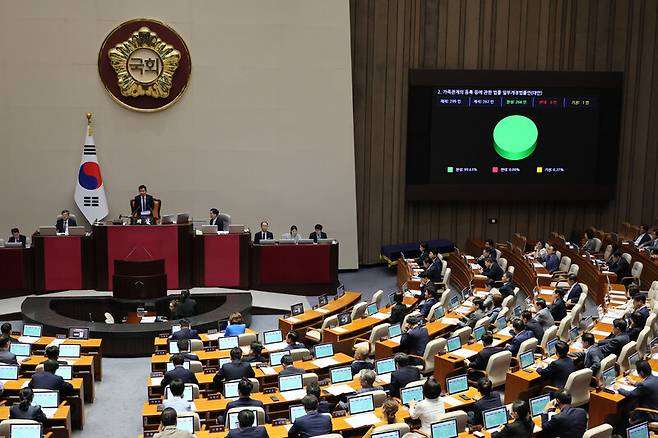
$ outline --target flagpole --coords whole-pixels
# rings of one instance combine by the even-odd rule
[[[92,135],[92,129],[91,124],[92,114],[91,112],[87,112],[86,114],[87,122],[87,135],[90,136]]]

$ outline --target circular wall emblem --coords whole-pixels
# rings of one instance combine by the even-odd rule
[[[187,46],[178,33],[164,23],[150,19],[137,19],[123,23],[110,32],[101,46],[98,57],[98,66],[100,78],[111,97],[124,107],[137,111],[152,112],[165,109],[177,102],[187,88],[191,72],[191,59]]]

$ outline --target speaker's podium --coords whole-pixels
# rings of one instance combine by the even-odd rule
[[[113,288],[113,294],[115,298],[128,299],[151,299],[165,297],[167,294],[167,276],[165,272],[165,263],[164,259],[159,259],[155,260],[114,260]]]

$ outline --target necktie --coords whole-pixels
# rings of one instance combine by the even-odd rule
[[[145,197],[143,195],[142,200],[142,211],[145,211],[146,209]]]
[[[266,240],[266,237],[265,232],[262,232],[262,239],[265,240]]]

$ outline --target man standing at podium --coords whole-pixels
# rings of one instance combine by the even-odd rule
[[[218,229],[218,231],[223,231],[224,229],[224,225],[223,221],[220,217],[219,214],[219,210],[215,208],[211,208],[213,209],[210,209],[210,216],[209,214],[210,219],[209,224],[212,225],[217,225]]]
[[[70,217],[70,213],[69,210],[62,210],[61,214],[61,218],[57,219],[56,226],[56,231],[59,233],[68,233],[68,228],[73,226],[77,226],[77,223],[75,219]]]
[[[147,194],[147,189],[145,185],[141,185],[138,187],[139,193],[134,199],[133,216],[138,219],[142,218],[143,219],[152,218],[152,211],[154,207],[154,201],[152,196]]]

